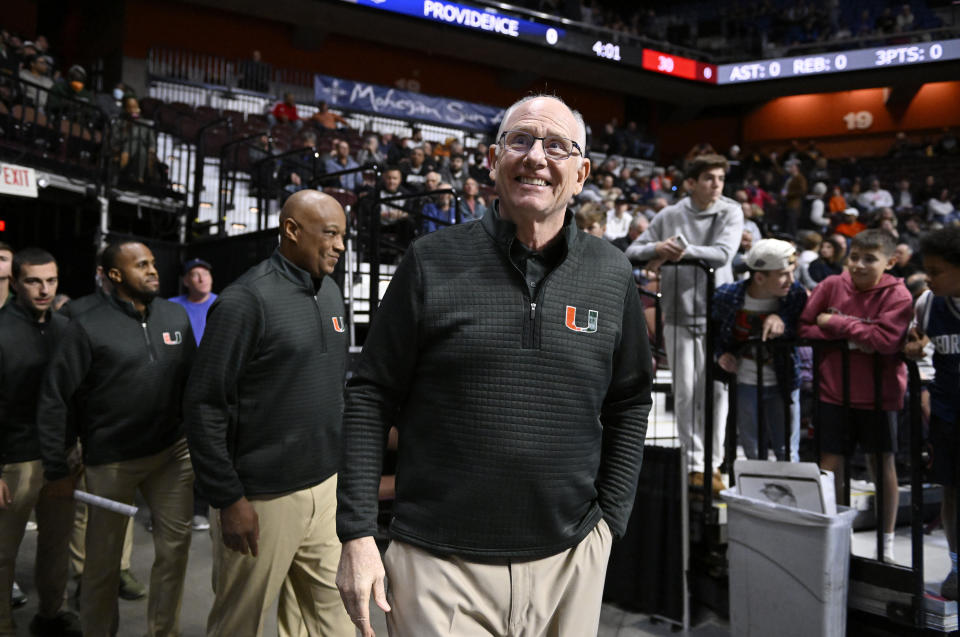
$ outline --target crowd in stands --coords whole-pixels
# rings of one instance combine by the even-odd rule
[[[854,39],[888,37],[941,27],[942,22],[923,1],[904,2],[831,2],[824,0],[741,0],[737,2],[711,3],[695,1],[633,4],[603,0],[582,0],[578,2],[561,2],[557,0],[516,0],[518,5],[630,35],[703,50],[705,46],[721,55],[764,55],[770,51],[801,44],[818,43],[840,43]],[[731,45],[746,42],[748,49]]]
[[[93,91],[86,68],[76,63],[64,71],[52,53],[46,36],[37,35],[34,40],[26,40],[4,28],[0,33],[0,104],[5,136],[10,141],[15,141],[19,133],[29,142],[31,136],[44,143],[46,151],[57,151],[60,144],[63,158],[82,156],[92,164],[97,164],[96,144],[109,134],[108,151],[114,182],[130,184],[159,184],[165,180],[165,166],[157,156],[157,132],[151,124],[140,121],[140,107],[135,91],[122,82],[102,91]],[[68,138],[79,138],[83,143],[71,146]]]

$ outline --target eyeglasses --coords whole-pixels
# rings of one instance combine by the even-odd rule
[[[508,130],[503,133],[498,142],[508,151],[519,154],[525,154],[529,152],[537,140],[542,142],[545,155],[551,160],[566,160],[576,151],[577,155],[582,155],[582,150],[577,142],[561,136],[555,136],[537,137],[527,132],[515,130]]]

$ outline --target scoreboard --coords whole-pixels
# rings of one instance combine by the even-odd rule
[[[599,31],[590,31],[567,21],[535,20],[488,6],[476,6],[444,0],[341,0],[349,3],[487,34],[493,37],[525,42],[535,46],[557,49],[601,60],[607,63],[635,68],[698,82],[722,85],[736,84],[932,63],[960,59],[960,39],[905,44],[718,65],[640,46],[635,40],[598,37]]]

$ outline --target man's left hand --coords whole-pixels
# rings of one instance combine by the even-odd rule
[[[817,316],[817,325],[822,328],[830,321],[833,315],[830,313],[823,312]]]
[[[74,491],[76,487],[76,479],[73,474],[59,479],[46,482],[42,488],[41,492],[44,497],[63,499],[72,499]]]
[[[0,478],[0,509],[6,508],[13,500],[8,486],[4,480]]]
[[[764,341],[782,336],[785,330],[785,326],[783,321],[779,315],[770,313],[764,321],[762,328],[762,335],[761,340]]]

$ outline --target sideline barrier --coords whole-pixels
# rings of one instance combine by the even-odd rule
[[[923,549],[924,477],[922,418],[920,407],[921,384],[917,364],[907,360],[908,389],[904,424],[909,425],[910,456],[909,465],[911,533],[911,563],[909,567],[886,562],[883,555],[883,485],[881,480],[875,480],[877,505],[876,528],[877,559],[869,559],[851,555],[850,579],[904,594],[910,603],[886,603],[886,617],[893,621],[919,628],[925,626]],[[783,340],[777,339],[763,344],[769,348],[792,348],[796,346],[813,347],[812,391],[814,396],[819,397],[820,364],[824,355],[831,350],[839,350],[843,368],[846,410],[850,408],[850,349],[845,341]],[[710,531],[722,522],[714,507],[708,479],[703,489],[690,489],[692,513],[702,512],[692,529],[695,533],[693,544],[704,546],[709,554],[717,549],[709,547],[714,543],[722,544],[722,533]],[[730,409],[728,416],[725,458],[724,464],[730,468],[736,457],[737,441],[736,418],[736,384],[732,383],[729,393]],[[705,382],[703,412],[704,448],[708,472],[712,470],[711,463],[713,418],[711,395],[714,389],[712,382]],[[662,321],[664,297],[668,291],[661,287],[658,292],[640,291],[644,297],[654,299],[656,324],[651,337],[655,348],[664,342]],[[712,364],[715,360],[713,338],[714,326],[711,320],[704,336],[708,343],[704,365],[697,365],[696,372],[709,380],[717,377]],[[814,418],[814,437],[816,460],[820,458],[819,400],[814,400],[812,409],[804,410],[801,415]],[[840,504],[850,505],[850,463],[847,457]],[[712,312],[712,285],[709,277],[703,286],[711,288],[706,298],[698,298],[696,316],[702,316],[698,307],[705,306],[708,317]],[[681,261],[675,264],[665,263],[667,267],[691,267],[710,275],[714,270],[704,263]],[[765,458],[764,442],[769,441],[769,436],[763,435],[767,428],[761,417],[757,422],[760,457]],[[789,425],[784,428],[782,441],[773,445],[789,450],[791,429]],[[880,383],[879,365],[874,363],[874,397],[881,398],[877,389]],[[752,340],[742,346],[757,349],[759,342]],[[755,396],[762,401],[762,389]],[[694,565],[689,574],[694,575],[697,569]],[[667,388],[655,387],[655,391]]]

